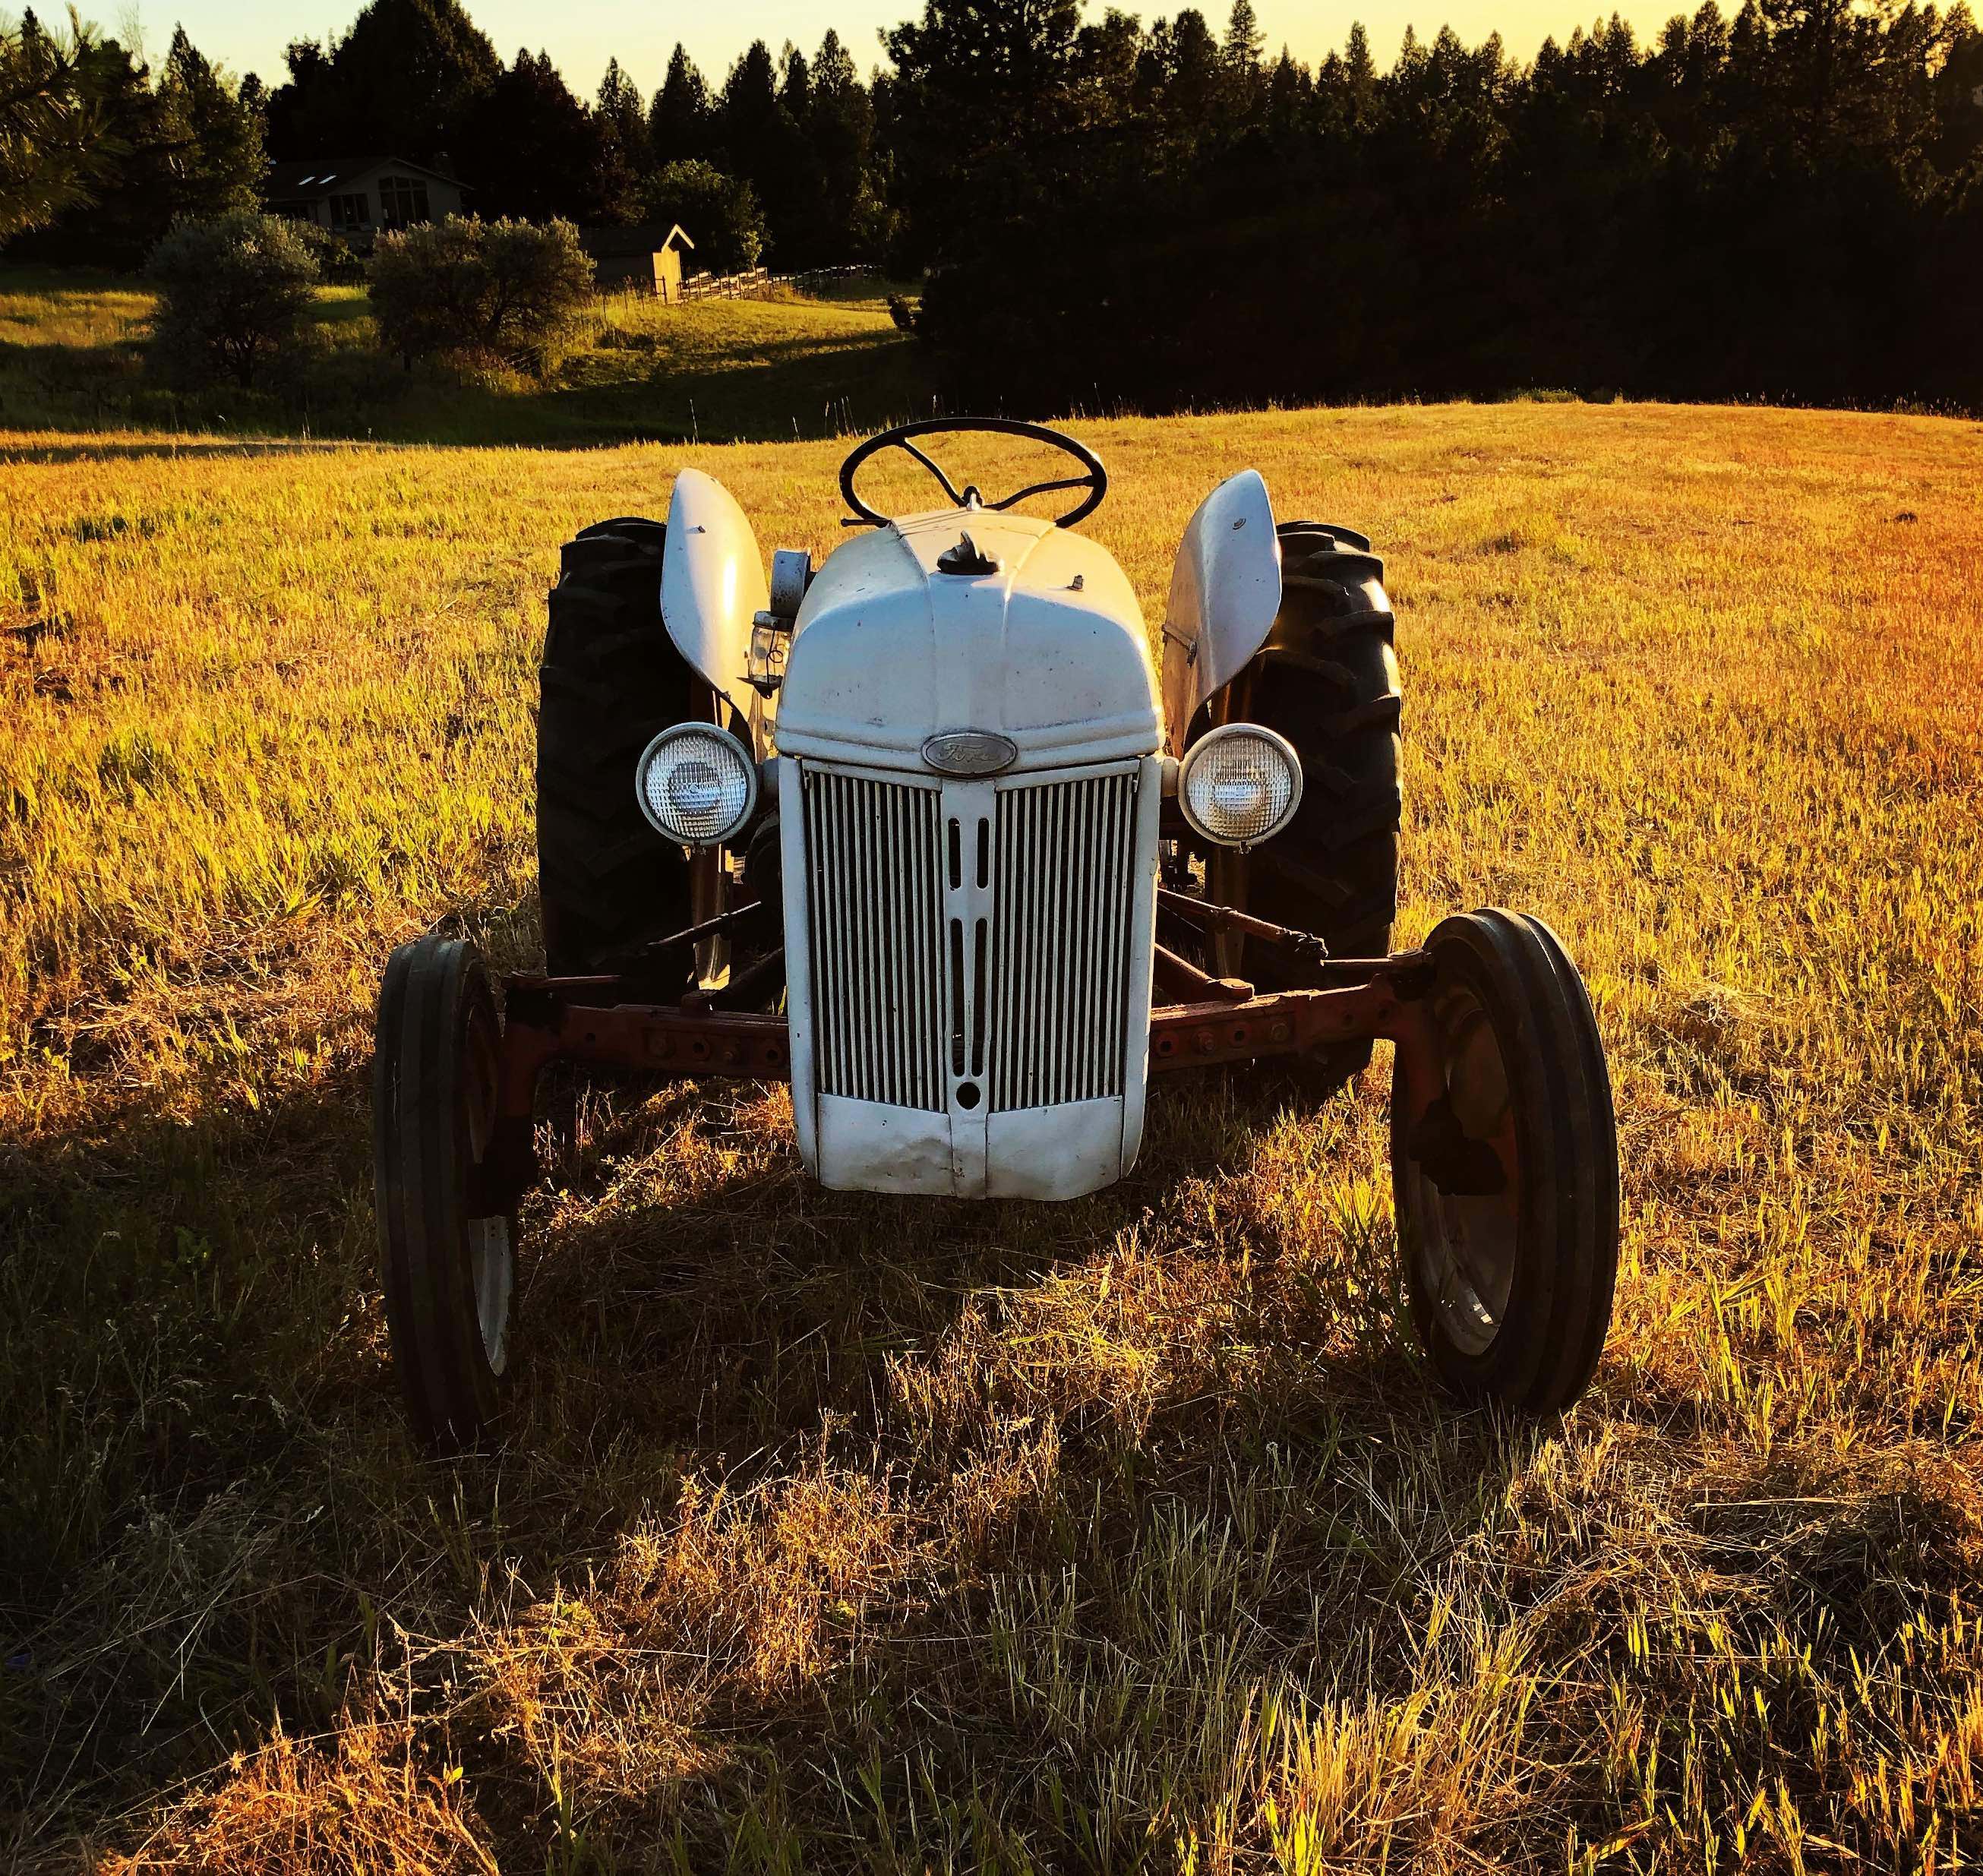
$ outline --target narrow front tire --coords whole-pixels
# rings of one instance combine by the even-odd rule
[[[1537,919],[1492,908],[1446,918],[1426,940],[1435,971],[1428,1001],[1434,1087],[1413,1089],[1402,1048],[1393,1104],[1391,1162],[1404,1286],[1417,1334],[1440,1376],[1458,1393],[1538,1414],[1562,1410],[1585,1390],[1600,1356],[1612,1314],[1619,1232],[1620,1189],[1617,1135],[1609,1078],[1592,1008],[1580,978],[1553,931]],[[1413,1093],[1430,1099],[1414,1117]]]
[[[386,967],[378,1006],[374,1077],[375,1184],[382,1283],[393,1360],[415,1433],[433,1451],[451,1454],[485,1443],[501,1416],[508,1380],[514,1277],[515,1216],[507,1211],[485,1211],[478,1197],[481,1167],[494,1130],[500,1087],[501,1032],[487,971],[474,946],[463,940],[430,935],[398,948]]]

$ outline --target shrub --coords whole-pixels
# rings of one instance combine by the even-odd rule
[[[151,330],[151,354],[169,377],[199,385],[225,376],[242,386],[251,386],[294,351],[319,274],[317,263],[290,221],[241,210],[206,222],[180,223],[156,244],[148,269],[160,290]]]
[[[434,355],[497,357],[525,369],[543,370],[562,351],[592,309],[594,269],[571,223],[560,219],[540,225],[507,219],[487,223],[477,217],[450,216],[443,221],[380,236],[370,267],[371,301],[381,343],[407,362]]]
[[[695,245],[694,266],[720,274],[748,270],[757,266],[764,246],[765,223],[756,192],[749,182],[731,176],[704,160],[676,160],[661,167],[644,186],[642,196],[647,220],[663,225],[681,224]]]
[[[313,222],[297,221],[292,224],[318,264],[321,279],[326,283],[341,285],[363,284],[366,276],[366,259],[354,246],[349,238]]]

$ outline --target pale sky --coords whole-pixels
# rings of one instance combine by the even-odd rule
[[[540,0],[464,0],[468,12],[507,61],[521,45],[549,52],[573,92],[590,99],[610,55],[617,55],[645,94],[659,85],[674,42],[681,39],[713,85],[752,38],[763,37],[775,51],[788,38],[810,52],[830,25],[838,30],[864,75],[882,59],[877,30],[921,14],[922,0],[737,0],[731,5],[683,5],[677,0],[634,6],[624,0],[567,0],[548,8]],[[1389,65],[1408,23],[1426,39],[1448,22],[1470,44],[1498,28],[1512,55],[1527,60],[1549,35],[1563,41],[1573,27],[1613,11],[1610,5],[1580,11],[1577,0],[1253,0],[1270,54],[1284,44],[1311,65],[1342,43],[1353,20],[1364,22],[1379,67]],[[145,0],[134,15],[148,50],[161,55],[180,22],[202,51],[241,74],[252,69],[273,85],[284,76],[283,47],[295,37],[323,38],[347,27],[363,0]],[[1691,11],[1696,0],[1667,0],[1667,3],[1620,8],[1645,42],[1674,11]],[[128,40],[134,13],[122,0],[83,0],[82,14]],[[1190,0],[1115,1],[1149,23]],[[1231,0],[1196,0],[1216,30],[1222,29]],[[1083,17],[1099,19],[1107,0],[1087,0]],[[59,18],[59,5],[42,10]]]

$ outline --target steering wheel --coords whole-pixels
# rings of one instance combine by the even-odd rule
[[[960,417],[926,420],[893,427],[864,441],[843,462],[840,476],[841,493],[854,516],[842,524],[886,526],[891,518],[871,508],[855,492],[856,473],[872,456],[885,449],[898,448],[918,462],[936,480],[955,507],[1003,512],[1032,496],[1068,489],[1084,488],[1088,492],[1073,508],[1055,519],[1056,527],[1069,527],[1094,511],[1105,496],[1109,477],[1102,461],[1091,450],[1070,436],[1041,425],[1007,419]],[[1046,443],[1073,457],[1083,467],[1083,474],[1033,483],[996,502],[986,503],[975,485],[968,484],[960,493],[942,468],[915,443],[914,438],[935,433],[972,432],[1020,436]]]

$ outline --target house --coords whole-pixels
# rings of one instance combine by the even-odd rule
[[[664,228],[658,223],[617,227],[590,227],[580,230],[581,243],[595,264],[595,283],[602,291],[621,290],[654,294],[667,303],[681,299],[683,250],[692,250],[695,244],[678,223]]]
[[[441,172],[398,157],[376,155],[277,162],[263,188],[269,212],[313,222],[336,233],[365,240],[382,230],[398,229],[463,212],[466,192],[460,182]]]

